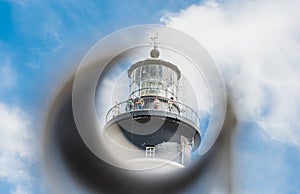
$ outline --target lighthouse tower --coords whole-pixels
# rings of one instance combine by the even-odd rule
[[[149,170],[155,172],[163,172],[175,169],[182,168],[190,162],[192,152],[197,149],[201,141],[200,129],[200,120],[197,113],[192,107],[188,106],[188,102],[182,103],[179,97],[179,84],[182,77],[181,72],[176,65],[159,58],[160,54],[158,47],[158,36],[152,38],[154,46],[150,53],[150,58],[138,62],[132,65],[128,70],[128,76],[130,81],[128,98],[112,107],[108,112],[106,116],[106,124],[104,130],[105,134],[110,140],[112,146],[118,145],[118,155],[124,159],[129,165],[135,169],[142,170]]]

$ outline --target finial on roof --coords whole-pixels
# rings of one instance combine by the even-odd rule
[[[159,50],[158,49],[158,43],[159,45],[158,39],[158,35],[159,37],[158,31],[154,37],[151,37],[152,43],[154,46],[155,47],[151,50],[150,55],[152,58],[158,58],[160,54]]]

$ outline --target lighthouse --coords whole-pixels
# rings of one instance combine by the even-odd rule
[[[179,95],[179,88],[183,75],[177,65],[166,60],[160,59],[160,52],[158,46],[158,34],[152,39],[154,47],[150,51],[150,57],[132,64],[127,72],[129,80],[128,93],[128,98],[112,106],[107,113],[106,118],[106,124],[104,128],[104,134],[107,138],[108,147],[115,147],[111,150],[118,150],[118,154],[110,153],[114,158],[121,157],[124,163],[128,164],[129,169],[154,172],[158,173],[183,168],[191,162],[191,153],[199,147],[201,141],[200,126],[200,119],[195,108],[188,105],[188,98],[183,102]]]

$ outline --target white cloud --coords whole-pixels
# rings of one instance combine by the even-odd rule
[[[32,133],[30,129],[31,128],[28,116],[18,107],[9,107],[4,104],[0,102],[0,168],[0,180],[7,183],[12,186],[11,193],[17,193],[15,194],[26,193],[31,193],[31,184],[32,179],[30,175],[29,169],[31,166],[35,153],[34,143]]]
[[[194,5],[183,11],[177,14],[169,14],[162,18],[163,22],[170,26],[189,33],[207,48],[213,56],[220,67],[234,103],[236,112],[239,120],[250,121],[257,122],[261,128],[265,130],[272,138],[285,143],[293,145],[300,146],[300,124],[298,121],[298,115],[300,115],[300,64],[300,57],[299,53],[300,47],[300,13],[298,9],[300,6],[300,1],[295,0],[279,1],[264,0],[248,1],[238,1],[232,0],[222,4],[212,1],[208,1],[201,5]]]

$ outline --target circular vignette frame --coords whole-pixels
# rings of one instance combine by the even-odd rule
[[[180,53],[192,62],[205,79],[210,91],[212,104],[211,115],[208,127],[200,145],[199,153],[202,157],[212,146],[216,140],[222,128],[226,112],[226,91],[222,76],[216,64],[206,49],[195,39],[183,32],[172,28],[160,25],[140,25],[119,30],[109,35],[95,44],[87,53],[82,60],[76,72],[72,93],[72,102],[73,114],[77,129],[83,141],[90,150],[99,158],[106,162],[115,166],[120,167],[120,165],[111,158],[105,149],[105,145],[101,144],[101,134],[102,128],[98,121],[95,98],[98,80],[101,75],[112,59],[119,54],[131,48],[149,45],[149,37],[154,34],[159,33],[160,40],[163,40],[163,46],[170,48]]]

